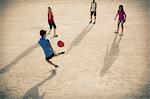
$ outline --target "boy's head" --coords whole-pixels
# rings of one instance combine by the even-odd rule
[[[40,34],[42,38],[43,37],[46,35],[46,30],[40,30]]]
[[[48,11],[51,11],[52,10],[51,7],[48,7]]]
[[[95,2],[95,0],[92,1]]]

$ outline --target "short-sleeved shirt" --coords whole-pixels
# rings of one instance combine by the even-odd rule
[[[125,20],[125,12],[123,11],[119,11],[118,9],[118,12],[117,12],[119,16],[119,20]]]
[[[51,56],[54,52],[50,45],[50,41],[44,37],[43,37],[41,38],[40,39],[38,42],[39,44],[43,49],[46,57],[47,57]]]
[[[96,10],[96,6],[97,6],[96,2],[92,2],[91,5],[91,12],[95,12]]]
[[[53,23],[54,21],[54,17],[52,12],[48,12],[48,19],[48,23]],[[49,18],[50,16],[51,18],[50,20]]]

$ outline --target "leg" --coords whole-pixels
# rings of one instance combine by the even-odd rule
[[[60,67],[58,66],[52,62],[48,59],[45,60],[49,63],[49,64],[54,66],[55,67]]]
[[[119,30],[120,22],[118,20],[117,29],[114,33],[118,34]]]
[[[56,34],[56,25],[54,21],[53,24],[52,24],[54,28],[54,37],[55,37],[59,36]]]
[[[121,27],[122,29],[121,33],[123,33],[124,27],[123,23],[121,23]]]
[[[54,28],[54,37],[56,34],[56,28]]]
[[[117,28],[117,32],[119,32],[120,22],[118,22]]]
[[[91,12],[90,17],[90,22],[88,23],[92,23],[92,18],[93,12]]]
[[[62,51],[64,52],[56,53],[54,55],[55,57],[65,53],[65,51]]]
[[[123,30],[124,26],[123,28],[123,22],[121,22],[121,28],[122,28],[120,36],[124,35],[123,34]]]
[[[94,16],[94,24],[96,21],[96,16]]]
[[[49,25],[50,29],[48,34],[50,34],[51,33],[52,25],[50,22]]]
[[[93,24],[97,23],[96,22],[96,10],[94,13],[94,23]]]

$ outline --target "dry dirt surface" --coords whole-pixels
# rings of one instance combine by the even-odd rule
[[[0,0],[0,99],[150,99],[150,26],[150,0],[96,0],[98,8],[97,9],[97,19],[96,24],[88,24],[90,20],[90,4],[91,0]],[[50,30],[47,21],[47,10],[48,6],[51,6],[53,11],[57,28],[57,34],[60,36],[51,39],[51,43],[56,52],[67,51],[67,53],[52,59],[52,61],[60,67],[56,69],[45,61],[44,55],[43,51],[37,43],[40,37],[39,32],[42,29]],[[122,4],[127,15],[127,19],[124,25],[125,27],[123,36],[121,36],[114,34],[118,22],[113,20],[120,4]],[[58,39],[64,41],[65,45],[63,48],[58,48],[57,43]],[[49,39],[52,37],[52,33],[46,37]]]

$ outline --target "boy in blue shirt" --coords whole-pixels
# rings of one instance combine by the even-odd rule
[[[61,54],[64,54],[66,52],[56,53],[58,54],[54,53],[54,51],[51,45],[49,40],[47,39],[46,38],[46,31],[45,30],[41,30],[40,33],[41,37],[39,41],[38,42],[39,44],[42,48],[44,52],[46,57],[45,58],[47,62],[56,67],[58,67],[58,65],[56,65],[49,60],[51,59],[55,56],[57,56]]]

